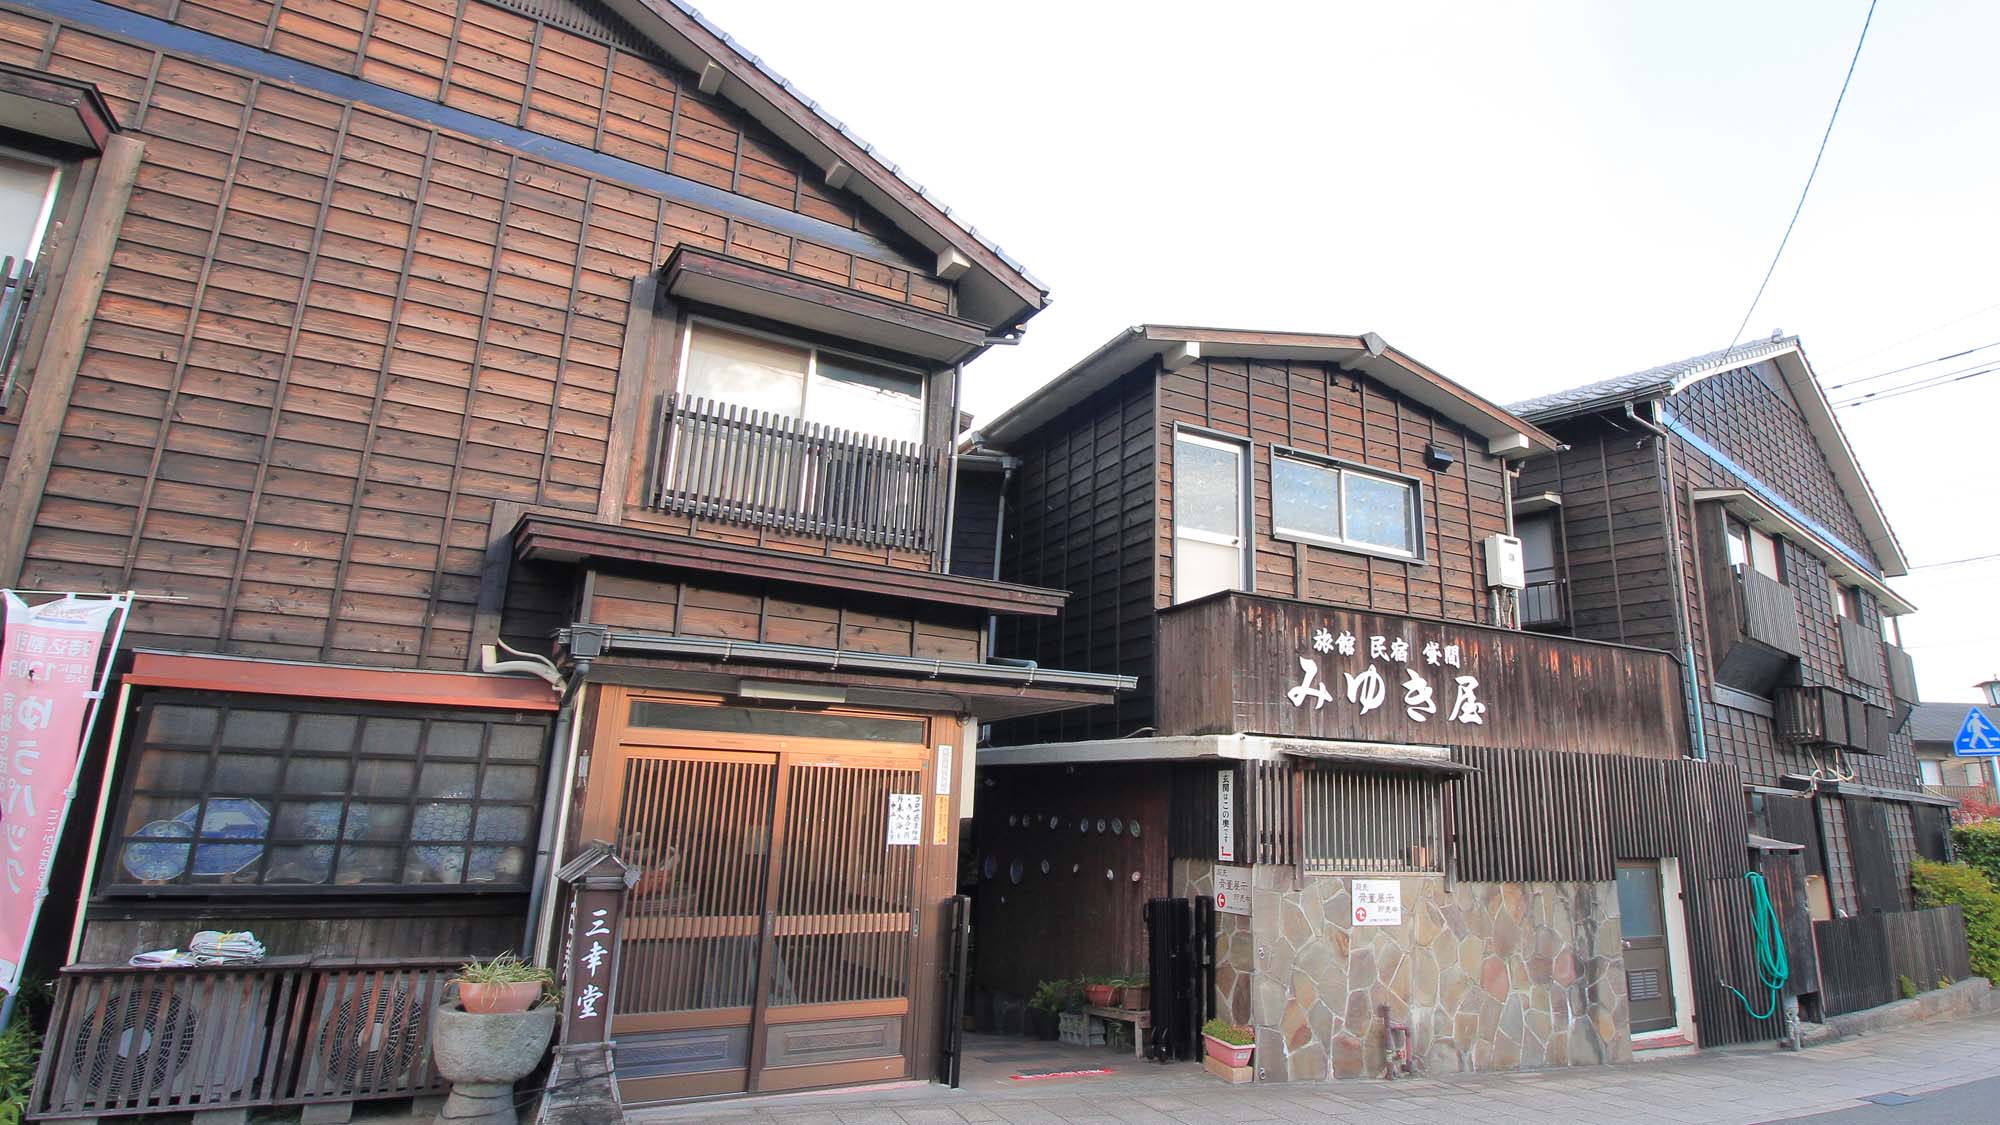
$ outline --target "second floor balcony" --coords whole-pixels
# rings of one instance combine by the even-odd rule
[[[924,552],[940,547],[945,493],[949,483],[950,451],[850,431],[726,402],[670,393],[663,398],[651,497],[654,508],[705,519],[874,546]]]

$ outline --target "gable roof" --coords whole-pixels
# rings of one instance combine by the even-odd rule
[[[1802,414],[1885,575],[1896,576],[1908,573],[1907,559],[1807,359],[1797,336],[1789,336],[1737,345],[1601,381],[1516,402],[1508,408],[1540,426],[1620,407],[1625,403],[1662,400],[1704,379],[1767,360],[1775,365]]]
[[[1914,705],[1909,722],[1910,737],[1916,742],[1954,742],[1969,710],[1978,710],[1989,720],[2000,726],[2000,708],[1985,704],[1927,702]]]
[[[960,315],[1006,332],[1047,306],[1047,290],[989,239],[953,217],[952,212],[873,148],[683,0],[600,0],[610,10],[698,77],[701,90],[732,102],[816,165],[829,185],[850,191],[937,257],[935,275],[958,284]]]
[[[1247,358],[1328,362],[1363,373],[1484,437],[1493,456],[1520,457],[1536,451],[1553,452],[1558,444],[1553,437],[1394,348],[1374,333],[1351,336],[1144,324],[1127,329],[976,431],[979,440],[999,447],[1048,423],[1151,358],[1159,357],[1170,372],[1201,358]]]

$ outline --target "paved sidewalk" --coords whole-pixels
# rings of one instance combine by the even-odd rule
[[[630,1125],[700,1120],[793,1125],[957,1125],[962,1122],[1020,1125],[1094,1125],[1131,1122],[1173,1123],[1359,1121],[1391,1124],[1424,1122],[1603,1122],[1756,1123],[1865,1106],[1861,1099],[1885,1093],[1921,1094],[2000,1075],[2000,1013],[1956,1021],[1942,1021],[1839,1041],[1794,1054],[1763,1045],[1625,1065],[1485,1075],[1458,1075],[1399,1082],[1359,1081],[1229,1087],[1190,1066],[1162,1067],[1128,1063],[1107,1076],[1039,1082],[1001,1090],[988,1081],[975,1091],[916,1086],[860,1093],[808,1095],[630,1111]]]

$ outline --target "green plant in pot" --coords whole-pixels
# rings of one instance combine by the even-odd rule
[[[540,1064],[555,1030],[559,1006],[553,1003],[537,1005],[544,995],[554,995],[552,974],[547,969],[528,965],[510,953],[488,960],[467,962],[452,983],[458,987],[459,1001],[442,1003],[433,1011],[431,1036],[433,1063],[438,1074],[451,1084],[451,1094],[437,1119],[459,1125],[517,1125],[513,1085]]]
[[[528,964],[509,951],[486,961],[474,960],[463,965],[453,983],[458,986],[460,1004],[466,1012],[476,1014],[527,1012],[553,987],[553,975],[549,969]]]
[[[1119,987],[1118,1006],[1126,1011],[1150,1009],[1150,987],[1148,975],[1143,974],[1122,978],[1118,983]]]
[[[1065,980],[1044,980],[1039,982],[1029,1001],[1030,1025],[1037,1038],[1047,1042],[1058,1037],[1059,1014],[1076,1002],[1076,987],[1073,982]]]
[[[1083,979],[1083,990],[1086,1001],[1092,1007],[1110,1007],[1117,987],[1110,976],[1095,975]]]
[[[1207,1021],[1202,1028],[1206,1054],[1226,1067],[1240,1067],[1249,1065],[1254,1055],[1255,1033],[1250,1027],[1231,1023],[1218,1017]]]

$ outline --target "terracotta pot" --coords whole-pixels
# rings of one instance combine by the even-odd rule
[[[1231,1067],[1240,1067],[1249,1065],[1253,1057],[1255,1046],[1251,1044],[1239,1046],[1227,1043],[1212,1036],[1203,1034],[1207,1056],[1216,1060],[1223,1065]]]
[[[1096,1007],[1110,1007],[1116,987],[1108,984],[1085,984],[1084,989],[1086,1004]]]
[[[531,982],[482,984],[459,981],[459,994],[460,1004],[466,1012],[474,1014],[500,1014],[525,1012],[532,1008],[546,987],[540,982]]]

